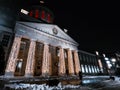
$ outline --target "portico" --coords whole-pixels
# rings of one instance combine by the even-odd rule
[[[13,43],[9,57],[5,73],[5,76],[14,77],[18,76],[27,77],[31,77],[38,76],[42,77],[51,76],[67,76],[65,75],[72,76],[77,76],[80,70],[80,63],[79,61],[77,49],[78,43],[76,42],[59,28],[59,27],[55,25],[51,25],[35,23],[21,22],[17,22],[15,29],[16,33],[15,32],[15,37]]]

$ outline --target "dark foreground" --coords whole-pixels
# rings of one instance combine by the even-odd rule
[[[114,90],[112,89],[116,90],[120,90],[120,79],[119,77],[115,77],[115,80],[105,79],[103,81],[101,77],[101,79],[91,78],[91,79],[86,77],[85,79],[84,77],[83,84],[81,85],[61,85],[61,83],[60,83],[56,86],[49,86],[45,84],[40,84],[42,85],[36,84],[28,84],[20,83],[18,84],[17,82],[13,84],[6,84],[5,83],[4,88],[0,82],[0,87],[3,87],[1,88],[0,89],[1,90]]]

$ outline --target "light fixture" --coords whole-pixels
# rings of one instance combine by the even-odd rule
[[[116,62],[116,59],[114,58],[111,59],[112,62]]]
[[[109,60],[109,58],[105,57],[105,60]]]
[[[40,3],[44,4],[43,3],[45,2],[41,0]]]
[[[28,15],[29,12],[27,10],[23,9],[21,9],[21,13]]]
[[[106,57],[104,53],[103,56],[104,57]]]
[[[99,53],[100,52],[96,51],[96,55],[99,55]]]
[[[64,32],[67,33],[69,31],[66,29],[64,29]]]

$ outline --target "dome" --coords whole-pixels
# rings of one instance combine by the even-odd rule
[[[49,23],[53,23],[54,17],[53,13],[46,7],[40,6],[33,6],[29,8],[29,11],[28,15],[32,17],[36,18],[40,20],[44,20],[42,21]]]

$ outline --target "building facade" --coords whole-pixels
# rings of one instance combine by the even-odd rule
[[[85,51],[79,50],[79,56],[80,62],[81,70],[84,76],[85,75],[107,75],[108,74],[107,71],[108,69],[104,59],[102,56],[98,56],[94,54],[86,52]]]
[[[78,43],[76,42],[59,28],[57,25],[50,24],[46,24],[27,22],[22,22],[18,21],[16,24],[15,29],[15,36],[12,47],[10,53],[6,69],[5,74],[6,78],[8,75],[9,77],[22,76],[32,77],[35,76],[64,76],[69,75],[67,76],[72,76],[76,75],[77,76],[80,70],[80,64],[78,54],[78,48],[77,50]]]

